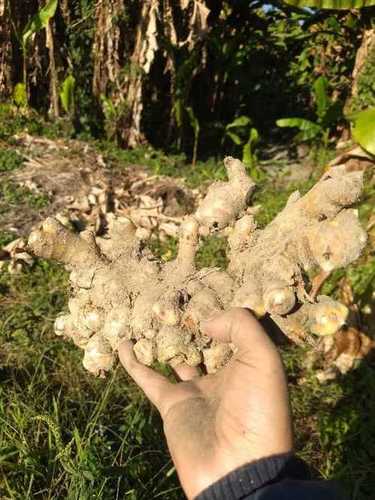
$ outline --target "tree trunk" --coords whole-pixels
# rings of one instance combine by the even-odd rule
[[[0,0],[0,101],[10,97],[13,91],[12,70],[12,65],[13,53],[11,37],[11,24],[9,6],[8,0]]]
[[[99,99],[102,94],[106,96],[110,83],[116,89],[120,84],[119,80],[120,76],[122,54],[120,52],[120,48],[121,34],[119,25],[116,21],[123,12],[125,8],[123,0],[104,0],[97,2],[96,10],[96,20],[95,37],[93,46],[94,72],[92,85],[94,95]]]
[[[155,53],[158,48],[156,37],[156,17],[158,13],[158,0],[147,0],[143,4],[139,21],[136,33],[135,44],[131,59],[130,73],[125,86],[123,95],[126,96],[126,115],[120,131],[121,137],[121,141],[125,147],[133,148],[143,143],[145,139],[141,131],[141,120],[143,107],[142,88],[145,75],[149,73],[151,65],[153,61]]]
[[[54,47],[54,39],[51,21],[47,24],[46,31],[46,46],[49,51],[49,66],[50,88],[50,112],[54,118],[59,118],[59,106],[58,83],[58,77],[56,67]]]
[[[363,70],[369,55],[375,48],[375,29],[369,29],[364,32],[362,40],[361,45],[357,52],[356,57],[354,68],[352,76],[353,80],[352,93],[352,98],[358,96],[358,80]]]
[[[159,10],[159,0],[145,0],[142,5],[136,29],[133,35],[134,43],[126,44],[133,47],[131,55],[122,48],[122,38],[129,37],[129,33],[121,33],[119,20],[124,11],[125,7],[123,0],[112,1],[104,0],[96,5],[96,32],[93,51],[94,61],[93,92],[98,100],[103,95],[109,98],[114,109],[118,140],[125,147],[135,147],[144,142],[144,137],[141,131],[141,121],[143,106],[142,89],[145,75],[149,73],[158,46],[157,41],[157,26],[156,22]],[[126,61],[130,62],[128,73],[123,72]]]
[[[363,81],[365,74],[371,71],[371,74],[375,74],[374,70],[371,70],[371,60],[375,60],[375,29],[366,29],[364,32],[361,44],[357,52],[352,77],[352,89],[350,97],[347,100],[345,104],[345,112],[349,114],[354,111],[359,110],[368,106],[372,106],[375,99],[375,93],[373,90],[373,82],[371,81],[365,86],[366,90],[364,91],[365,95],[361,96],[360,82]]]

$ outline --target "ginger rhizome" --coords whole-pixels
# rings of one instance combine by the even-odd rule
[[[285,207],[265,229],[259,229],[248,206],[255,184],[248,176],[244,165],[238,160],[228,157],[224,161],[229,181],[213,183],[194,214],[186,216],[180,228],[178,254],[174,261],[160,262],[138,237],[134,223],[128,218],[112,218],[106,236],[97,238],[88,230],[76,235],[55,219],[49,218],[29,236],[29,246],[36,255],[64,263],[69,271],[72,293],[68,304],[69,312],[58,317],[55,323],[55,333],[72,339],[84,352],[83,364],[93,374],[102,374],[112,368],[118,346],[124,338],[134,340],[134,353],[143,364],[150,365],[156,360],[173,365],[183,362],[193,366],[203,363],[208,372],[214,372],[226,363],[232,353],[232,346],[213,342],[200,332],[200,323],[217,312],[232,306],[248,307],[259,317],[269,314],[289,338],[298,343],[304,342],[313,336],[334,335],[344,323],[348,312],[346,307],[328,297],[311,297],[307,273],[316,268],[328,272],[347,265],[358,258],[366,243],[367,237],[358,220],[357,211],[348,207],[358,200],[362,189],[363,172],[347,169],[344,164],[330,169],[305,196],[294,191]],[[227,270],[212,268],[196,269],[195,257],[202,235],[223,230],[228,234],[229,262]]]

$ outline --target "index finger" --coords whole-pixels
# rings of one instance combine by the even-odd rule
[[[136,358],[133,351],[133,345],[131,341],[123,341],[118,348],[118,353],[121,364],[123,365],[127,372],[142,390],[151,402],[156,406],[160,413],[162,413],[164,405],[169,393],[173,387],[173,384],[165,377],[152,369],[141,364]]]

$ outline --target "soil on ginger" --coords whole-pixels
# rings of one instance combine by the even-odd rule
[[[86,373],[81,364],[81,355],[73,345],[61,341],[53,332],[53,320],[66,303],[67,276],[61,266],[40,261],[31,268],[25,267],[20,275],[9,275],[5,270],[0,272],[0,497],[5,499],[48,498],[128,498],[134,500],[157,498],[168,500],[183,498],[175,472],[165,445],[158,415],[119,366],[105,379],[97,379]],[[357,500],[371,500],[375,487],[374,469],[375,463],[375,371],[365,362],[343,378],[320,386],[311,372],[302,368],[307,349],[289,346],[282,353],[288,374],[296,431],[296,449],[324,478],[339,478]],[[357,303],[362,307],[371,305],[375,267],[372,249],[361,260],[346,271],[335,274],[325,285],[334,296],[340,295],[340,283],[345,274],[352,285]],[[1,229],[9,231],[13,225],[24,235],[31,225],[58,209],[48,191],[46,206],[34,209],[25,195],[26,187],[17,202],[9,198],[1,200],[8,221],[1,215]],[[286,199],[285,191],[274,190],[275,183],[266,179],[256,194],[256,203],[262,205],[258,216],[266,222],[279,208],[280,200]],[[205,266],[223,264],[223,244],[215,237],[202,256]],[[375,196],[375,187],[368,184],[359,209],[365,220],[370,219]],[[175,241],[171,235],[162,240],[153,242],[168,260],[175,253]],[[73,181],[62,195],[74,196],[77,180]],[[120,172],[126,166],[124,162],[118,165]],[[93,155],[101,154],[90,145]],[[16,208],[24,202],[25,211]],[[303,386],[297,382],[304,376]]]

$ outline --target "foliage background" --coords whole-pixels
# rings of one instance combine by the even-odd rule
[[[74,136],[109,137],[122,146],[133,147],[147,142],[170,151],[184,152],[192,157],[197,127],[199,123],[198,156],[205,158],[236,147],[225,135],[226,126],[240,116],[248,117],[265,142],[280,140],[280,131],[275,125],[276,119],[292,116],[314,119],[315,107],[312,90],[314,82],[321,75],[328,80],[328,95],[340,108],[355,109],[372,105],[375,100],[372,80],[374,48],[359,79],[356,98],[351,103],[352,75],[356,54],[366,31],[371,30],[374,7],[359,11],[321,11],[293,7],[283,3],[242,0],[235,1],[165,0],[130,1],[52,0],[46,5],[55,4],[54,15],[42,24],[40,17],[46,2],[42,0],[2,0],[1,18],[2,62],[0,73],[0,99],[12,99],[21,107],[28,104],[46,117],[60,119]],[[343,126],[342,114],[330,125],[332,134],[337,132],[337,124]],[[30,19],[35,21],[30,30]]]

